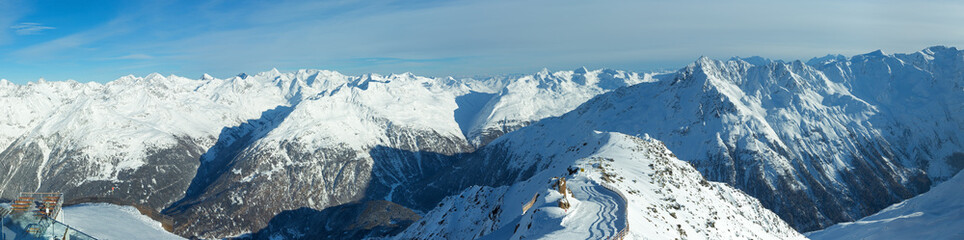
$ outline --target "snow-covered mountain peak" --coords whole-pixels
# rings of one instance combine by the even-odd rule
[[[477,115],[460,122],[460,126],[464,126],[466,138],[476,145],[482,145],[492,140],[497,136],[524,126],[536,120],[561,114],[574,108],[585,101],[594,96],[620,87],[632,85],[639,83],[656,81],[653,75],[603,69],[590,71],[561,71],[550,73],[547,68],[535,74],[506,80],[505,84],[487,103],[475,104],[482,106]]]
[[[959,60],[964,57],[964,52],[955,47],[933,46],[911,54],[898,54],[897,57],[910,62],[914,65],[919,66],[926,66],[928,63],[936,61],[947,62],[955,62],[955,60]]]
[[[390,78],[412,79],[419,77],[417,76],[411,72],[405,72],[401,73],[393,73],[388,76]]]
[[[840,54],[828,54],[828,55],[821,57],[814,57],[807,61],[807,64],[813,66],[818,66],[828,64],[835,62],[843,62],[848,60],[849,59],[845,56]]]
[[[948,58],[959,57],[962,55],[962,51],[961,51],[955,47],[937,46],[933,46],[928,48],[927,48],[912,54],[906,54],[908,55],[912,55],[916,54],[921,56],[923,58],[928,61],[932,61],[936,58]],[[905,55],[904,53],[900,55]]]
[[[708,58],[704,56],[699,58],[693,63],[675,73],[672,80],[664,83],[677,88],[685,88],[696,87],[695,91],[705,91],[707,87],[719,87],[731,84],[735,84],[739,85],[739,82],[726,82],[734,78],[728,78],[727,75],[739,74],[753,65],[743,61],[721,61]]]
[[[742,57],[737,56],[730,58],[729,61],[741,61],[746,62],[753,65],[760,66],[764,66],[773,62],[783,62],[781,61],[774,61],[768,58],[765,58],[760,56]]]
[[[0,88],[12,88],[16,86],[16,85],[6,79],[0,79]]]
[[[869,53],[858,55],[859,56],[867,56],[884,57],[889,55],[885,53],[880,49],[873,51]]]
[[[145,80],[150,81],[163,81],[168,79],[161,74],[157,72],[153,72],[144,77]]]
[[[179,85],[196,85],[197,81],[187,78],[181,77],[174,75],[165,76],[159,73],[155,72],[142,77],[131,75],[122,76],[116,80],[106,83],[105,86],[109,88],[113,87],[122,88],[147,87],[156,87],[168,89],[174,88],[178,88]]]
[[[865,54],[861,54],[853,56],[849,59],[849,62],[856,63],[872,63],[876,62],[895,61],[899,61],[899,59],[895,58],[893,54],[887,54],[880,50],[876,50]]]
[[[548,68],[543,68],[543,69],[536,73],[535,76],[539,77],[541,79],[547,79],[551,74],[552,76],[552,72],[550,72]]]
[[[799,60],[787,62],[781,61],[774,61],[751,63],[738,58],[725,61],[702,58],[687,67],[675,73],[674,79],[664,84],[675,85],[679,82],[686,82],[677,87],[699,87],[688,91],[700,91],[705,92],[710,89],[714,89],[723,94],[738,99],[745,95],[751,95],[768,97],[780,92],[790,92],[795,93],[803,91],[814,91],[822,93],[846,93],[842,86],[836,85],[815,68]]]
[[[577,68],[574,70],[572,71],[576,74],[585,74],[589,72],[589,70],[584,66]]]

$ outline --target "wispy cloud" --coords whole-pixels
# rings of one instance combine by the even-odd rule
[[[145,60],[152,59],[155,57],[150,55],[144,54],[130,54],[128,55],[121,56],[110,58],[107,59],[110,60]]]
[[[23,60],[34,60],[47,61],[53,58],[71,58],[76,61],[84,61],[93,58],[110,58],[103,56],[94,56],[93,50],[97,50],[95,46],[99,43],[111,38],[131,33],[134,27],[130,23],[131,21],[129,17],[125,16],[116,18],[100,26],[94,27],[89,30],[75,33],[44,42],[39,43],[27,46],[8,54]],[[132,52],[126,46],[118,45],[112,46],[108,50]],[[107,54],[122,55],[114,52],[103,52]]]
[[[40,23],[28,22],[22,22],[10,27],[14,29],[16,34],[21,35],[32,35],[39,34],[45,30],[49,30],[56,29],[55,27],[47,26]]]
[[[665,1],[492,0],[488,1],[455,0],[373,1],[347,0],[318,1],[281,0],[277,1],[200,1],[142,2],[122,11],[106,22],[38,43],[26,43],[0,55],[16,61],[56,69],[57,60],[68,66],[87,64],[88,60],[151,60],[147,61],[94,61],[106,72],[100,75],[118,76],[133,73],[122,67],[151,63],[150,69],[137,69],[146,72],[181,71],[171,73],[194,76],[204,72],[223,75],[269,69],[326,68],[353,74],[371,72],[387,73],[409,71],[425,75],[477,75],[531,72],[547,67],[551,69],[569,69],[581,66],[593,68],[607,67],[641,71],[682,66],[700,56],[719,58],[759,55],[777,59],[804,59],[829,53],[856,54],[879,49],[889,52],[911,52],[932,45],[964,45],[964,25],[952,23],[964,22],[964,4],[950,1],[896,2],[848,1],[780,2],[757,0],[722,2],[705,0]],[[10,27],[15,19],[2,26],[4,18],[0,13],[0,28]],[[68,25],[58,25],[66,32]]]
[[[0,29],[6,29],[10,26],[13,26],[22,15],[27,12],[22,5],[22,1],[18,0],[11,0],[9,1],[5,0],[0,2]],[[10,31],[0,31],[0,45],[7,44],[11,39],[10,35]]]
[[[376,63],[380,64],[387,63],[440,63],[458,61],[464,58],[453,57],[447,58],[435,58],[413,59],[405,58],[383,57],[371,57],[369,58],[361,58],[349,59],[352,61],[367,63]]]

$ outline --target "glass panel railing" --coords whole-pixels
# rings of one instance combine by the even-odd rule
[[[47,229],[44,235],[50,239],[65,239],[88,240],[94,240],[96,239],[86,234],[55,220]]]
[[[21,240],[19,239],[30,240],[40,239],[49,240],[55,239],[62,240],[70,239],[89,240],[94,240],[95,238],[55,220],[33,211],[22,212],[18,211],[14,211],[2,217],[2,233],[0,233],[0,240]]]

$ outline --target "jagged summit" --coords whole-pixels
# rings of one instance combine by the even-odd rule
[[[764,66],[773,62],[784,62],[781,60],[777,60],[775,61],[768,58],[760,57],[761,56],[741,57],[737,56],[729,59],[729,61],[742,61],[755,65],[760,66]]]
[[[858,55],[857,56],[876,57],[882,57],[889,56],[883,52],[883,51],[879,49],[869,53]]]
[[[576,74],[585,74],[589,72],[589,71],[585,66],[577,68],[576,69],[572,71]]]
[[[848,58],[846,56],[838,54],[829,54],[823,57],[816,57],[811,59],[807,61],[807,64],[812,66],[816,66],[828,64],[835,62],[838,62],[847,61]]]

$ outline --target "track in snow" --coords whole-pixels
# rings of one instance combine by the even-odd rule
[[[603,239],[614,235],[620,230],[625,228],[626,204],[619,195],[599,185],[589,183],[580,180],[577,184],[570,184],[575,186],[571,190],[574,197],[581,201],[577,208],[570,214],[571,218],[566,220],[572,226],[578,228],[588,228],[587,230],[579,229],[576,231],[589,233],[585,239]]]

